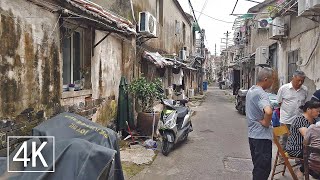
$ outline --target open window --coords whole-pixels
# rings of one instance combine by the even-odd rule
[[[87,77],[90,72],[90,68],[85,61],[84,54],[85,56],[84,50],[86,49],[84,46],[84,37],[85,29],[78,27],[72,27],[71,25],[69,26],[62,27],[62,36],[63,34],[62,42],[63,64],[63,76],[62,74],[63,82],[63,91],[67,91],[70,90],[70,86],[74,86],[74,90],[83,90],[85,86],[85,77],[88,79]]]

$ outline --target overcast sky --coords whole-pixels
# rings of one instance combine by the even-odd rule
[[[230,16],[236,2],[236,0],[191,0],[197,18],[197,20],[199,16],[204,4],[207,2],[206,6],[204,8],[203,13],[198,21],[200,25],[200,27],[206,29],[206,45],[213,55],[214,54],[215,44],[217,44],[217,55],[219,55],[222,44],[221,42],[221,38],[225,37],[224,33],[228,31],[232,31],[233,23],[226,23],[214,20],[215,19],[209,18],[211,17],[223,20],[229,22],[234,22],[236,16]],[[243,14],[247,12],[250,7],[257,5],[257,3],[249,2],[245,0],[238,0],[237,6],[233,14]],[[189,5],[188,0],[179,0],[181,5],[186,12],[191,14],[190,6]],[[264,0],[255,0],[261,2]],[[230,36],[233,37],[233,32]]]

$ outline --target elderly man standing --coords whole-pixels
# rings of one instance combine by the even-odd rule
[[[279,88],[279,90],[277,96],[277,101],[279,102],[280,108],[280,122],[283,126],[284,123],[288,128],[290,131],[290,128],[295,116],[299,113],[299,108],[300,106],[305,104],[307,98],[307,94],[308,90],[306,86],[303,85],[306,76],[304,72],[302,71],[297,71],[293,74],[292,81],[289,83],[285,84]],[[288,136],[284,136],[280,138],[280,143],[283,148],[285,148],[287,142]]]
[[[251,154],[254,167],[252,174],[253,176],[253,180],[267,180],[269,176],[271,170],[272,148],[272,142],[273,136],[271,123],[272,111],[268,95],[265,90],[270,88],[273,83],[273,70],[270,68],[264,68],[259,71],[257,79],[257,85],[252,86],[248,91],[246,98],[246,116],[248,124],[248,134]]]

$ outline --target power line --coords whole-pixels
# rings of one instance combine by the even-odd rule
[[[200,20],[200,18],[207,4],[208,0],[206,0],[204,4],[203,5],[201,12],[198,17],[198,20]]]
[[[245,1],[253,2],[258,4],[262,3],[257,1],[251,0],[247,0]]]
[[[236,0],[236,1],[235,5],[231,14],[233,14],[238,2],[238,0]]]
[[[213,17],[203,13],[200,14],[202,14],[214,20],[226,23],[233,23],[235,22],[230,22],[219,19]],[[199,13],[201,12],[194,10]]]

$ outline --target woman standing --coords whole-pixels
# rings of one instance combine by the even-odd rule
[[[309,101],[299,108],[304,112],[301,114],[296,116],[292,124],[290,129],[290,133],[291,133],[288,139],[286,147],[286,152],[292,157],[304,158],[303,157],[303,142],[307,129],[310,125],[315,123],[315,118],[317,118],[319,114],[320,108],[320,102],[313,101]]]

